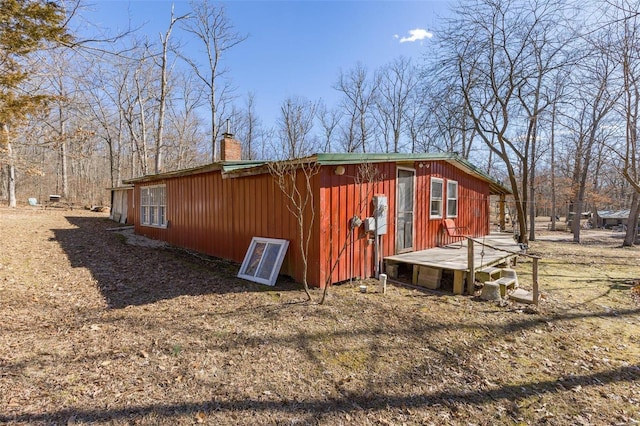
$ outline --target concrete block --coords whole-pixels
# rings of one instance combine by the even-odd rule
[[[413,266],[418,268],[417,280],[416,284],[430,289],[436,289],[440,287],[440,283],[442,271],[441,269],[427,267],[425,266]]]
[[[500,285],[492,280],[485,282],[481,292],[480,298],[484,300],[493,301],[497,301],[501,300],[500,289]]]

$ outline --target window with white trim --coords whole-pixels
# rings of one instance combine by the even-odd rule
[[[157,185],[155,186],[147,186],[141,187],[140,201],[141,211],[141,224],[146,226],[165,227],[167,226],[166,213],[166,185]]]
[[[448,180],[447,183],[447,217],[458,217],[458,185],[457,181]]]
[[[276,239],[257,237],[253,237],[237,276],[241,278],[256,282],[262,284],[274,286],[288,247],[289,241],[280,239]]]
[[[430,218],[443,218],[443,179],[431,177],[430,202]]]

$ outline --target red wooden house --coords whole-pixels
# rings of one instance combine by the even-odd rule
[[[510,193],[509,189],[457,155],[448,153],[434,154],[319,154],[294,161],[298,167],[313,167],[316,171],[308,180],[313,202],[304,210],[304,233],[310,232],[308,255],[308,284],[320,287],[354,278],[374,276],[382,258],[400,253],[421,250],[454,242],[443,231],[444,218],[453,218],[457,225],[466,227],[468,235],[479,237],[490,234],[490,195]],[[265,161],[235,161],[225,158],[223,145],[223,160],[203,167],[136,178],[126,182],[134,185],[129,211],[136,233],[216,257],[242,262],[253,237],[285,239],[290,243],[280,272],[300,281],[304,272],[299,243],[302,236],[296,217],[289,210],[290,200],[284,195]],[[307,190],[305,175],[298,169],[296,180],[298,189],[303,193]],[[226,138],[227,146],[235,141]]]

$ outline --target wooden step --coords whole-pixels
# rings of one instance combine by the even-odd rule
[[[509,299],[520,303],[529,304],[535,304],[533,297],[533,292],[529,291],[519,288],[509,293]]]

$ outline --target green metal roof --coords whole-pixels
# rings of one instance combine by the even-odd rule
[[[489,183],[490,187],[491,193],[504,194],[511,194],[512,190],[502,182],[494,178],[467,160],[454,153],[415,153],[411,154],[405,153],[343,153],[339,154],[318,154],[315,156],[318,163],[324,165],[341,165],[358,163],[387,162],[395,162],[436,161],[445,161]]]
[[[323,153],[315,155],[318,163],[325,165],[330,165],[351,164],[359,162],[390,162],[413,161],[440,160],[444,160],[458,156],[452,153],[423,153],[419,154],[397,153]]]
[[[251,161],[233,161],[225,162],[221,163],[222,169],[224,173],[228,173],[233,172],[239,170],[243,170],[262,166],[269,162],[267,161],[262,161],[255,160]]]
[[[128,179],[123,181],[124,184],[130,184],[151,181],[168,178],[199,174],[217,170],[221,170],[225,173],[262,166],[267,162],[264,161],[246,160],[244,161],[237,161],[217,162],[191,168],[165,172],[157,174],[147,175],[135,178]]]
[[[342,165],[364,163],[398,162],[435,161],[445,161],[464,171],[489,183],[491,194],[512,194],[511,190],[500,181],[495,179],[465,159],[454,153],[415,153],[411,154],[405,153],[322,153],[288,161],[299,163],[316,162],[321,165]],[[240,175],[267,173],[265,166],[270,161],[256,160],[245,160],[243,161],[233,161],[219,162],[189,169],[145,176],[124,181],[129,184],[167,178],[208,172],[221,169],[223,177],[242,176]]]

